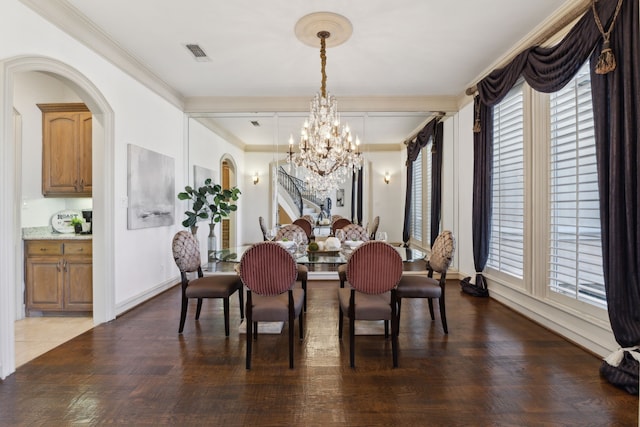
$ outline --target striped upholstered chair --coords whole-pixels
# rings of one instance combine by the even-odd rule
[[[397,292],[398,300],[398,318],[400,317],[401,303],[403,298],[428,298],[428,302],[431,319],[435,319],[434,314],[433,299],[438,298],[440,315],[444,333],[448,334],[445,305],[445,296],[446,274],[453,257],[455,250],[455,238],[451,231],[446,230],[438,235],[431,249],[431,253],[427,265],[427,275],[404,275],[399,283]],[[434,272],[439,273],[439,279],[433,277]]]
[[[286,239],[290,241],[294,241],[294,234],[301,233],[305,236],[303,242],[305,245],[309,243],[309,241],[303,228],[295,224],[290,224],[284,226],[279,229],[276,236],[276,240],[281,240]],[[302,264],[297,264],[297,281],[301,282],[301,286],[304,291],[305,295],[304,304],[304,309],[306,313],[307,307],[307,299],[306,295],[307,291],[308,271],[309,271],[307,266]]]
[[[286,250],[278,244],[273,242],[259,242],[245,252],[240,261],[240,277],[247,288],[246,321],[246,370],[251,368],[252,341],[258,337],[258,322],[288,321],[289,337],[289,367],[293,368],[294,364],[293,357],[294,321],[297,316],[299,325],[299,339],[303,340],[303,317],[302,313],[304,294],[302,289],[294,288],[297,272],[295,260]]]
[[[197,306],[195,320],[199,319],[201,311],[203,298],[219,298],[223,299],[225,335],[229,337],[229,297],[238,290],[241,318],[244,318],[243,295],[242,283],[237,275],[220,275],[204,276],[200,262],[200,254],[198,242],[191,233],[183,230],[175,235],[172,242],[172,248],[174,259],[181,273],[182,291],[182,300],[179,333],[183,332],[189,299],[193,298],[197,299]],[[189,280],[188,273],[197,272],[197,278]]]
[[[350,350],[350,366],[355,368],[355,320],[385,320],[385,337],[388,337],[389,325],[391,321],[391,331],[393,362],[394,367],[398,367],[398,318],[396,314],[397,299],[396,294],[396,287],[402,276],[402,259],[396,250],[386,242],[376,241],[369,241],[358,247],[351,255],[347,264],[347,275],[351,288],[338,288],[339,310],[339,338],[342,338],[344,314],[349,318]]]
[[[342,229],[345,233],[345,240],[352,241],[352,240],[361,241],[366,241],[370,240],[369,235],[365,228],[359,225],[355,224],[348,224]],[[347,265],[343,264],[338,267],[338,274],[340,282],[340,287],[344,288],[345,283],[347,280],[346,269],[347,271]]]

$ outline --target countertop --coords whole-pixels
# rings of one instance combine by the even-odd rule
[[[89,234],[61,233],[55,231],[49,226],[44,226],[42,227],[28,227],[22,229],[22,236],[23,240],[91,240],[93,235]]]

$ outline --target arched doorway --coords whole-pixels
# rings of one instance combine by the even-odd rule
[[[228,218],[222,220],[221,233],[222,231],[221,242],[221,248],[228,248],[237,246],[237,221],[236,214],[232,213]],[[226,154],[222,156],[220,167],[222,187],[226,189],[237,185],[236,166],[231,156]]]
[[[92,112],[93,120],[92,142],[93,146],[93,204],[94,214],[93,245],[93,320],[96,325],[115,318],[114,256],[114,232],[113,215],[108,214],[114,210],[113,181],[114,143],[113,112],[105,98],[89,79],[77,70],[57,60],[41,57],[21,57],[0,62],[0,79],[2,83],[0,91],[0,116],[3,132],[0,143],[0,168],[5,185],[0,197],[0,273],[0,378],[4,378],[15,371],[14,323],[19,300],[17,284],[23,283],[23,251],[20,224],[20,192],[22,169],[18,156],[21,148],[15,146],[14,79],[17,73],[37,71],[46,73],[60,80],[73,89]]]

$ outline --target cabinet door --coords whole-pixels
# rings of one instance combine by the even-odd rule
[[[78,168],[79,178],[79,186],[78,191],[81,195],[91,197],[92,193],[92,116],[90,112],[79,114],[78,124],[79,128],[78,154],[79,162]]]
[[[29,257],[26,262],[26,280],[27,310],[61,310],[63,307],[63,297],[62,274],[63,262],[61,257]]]
[[[92,258],[83,256],[69,256],[64,258],[64,308],[68,311],[92,311]]]
[[[79,184],[78,175],[78,154],[77,149],[78,133],[76,120],[78,114],[66,112],[50,112],[43,115],[43,186],[42,191],[45,196],[60,194],[75,194]]]

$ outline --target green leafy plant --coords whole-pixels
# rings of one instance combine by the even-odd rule
[[[208,208],[210,215],[210,221],[212,224],[221,222],[222,218],[228,217],[230,213],[237,210],[237,206],[234,202],[238,200],[241,193],[237,187],[233,187],[229,189],[223,189],[221,185],[217,184],[212,184],[212,179],[206,179],[205,182],[208,204]]]
[[[177,196],[179,200],[190,200],[192,204],[191,210],[185,211],[186,219],[181,222],[184,227],[190,227],[195,226],[199,218],[204,219],[208,219],[207,189],[205,185],[196,190],[190,186],[186,186],[184,192],[180,192]]]
[[[73,217],[72,219],[71,217],[70,224],[73,225],[75,227],[76,225],[80,225],[84,222],[83,221],[81,218],[77,217]]]
[[[234,202],[238,200],[241,193],[237,186],[230,189],[223,189],[221,185],[217,184],[212,184],[212,180],[208,177],[203,185],[196,190],[190,186],[186,186],[184,192],[180,192],[177,196],[179,200],[190,200],[192,203],[191,210],[185,211],[186,218],[182,222],[183,227],[191,227],[196,225],[198,219],[210,219],[211,224],[221,222],[222,218],[228,217],[230,213],[237,210],[237,206]]]

